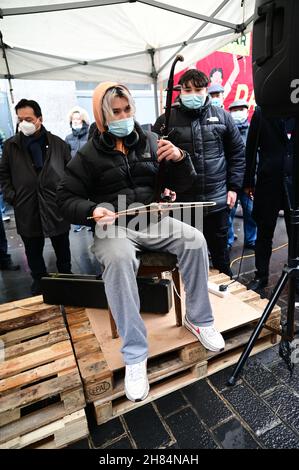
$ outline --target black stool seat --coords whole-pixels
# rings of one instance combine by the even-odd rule
[[[143,251],[137,255],[140,260],[140,265],[138,273],[141,276],[155,273],[161,277],[161,273],[167,271],[172,271],[172,277],[174,288],[173,287],[175,308],[176,324],[178,327],[182,326],[182,307],[180,295],[181,291],[180,284],[180,275],[177,266],[177,256],[173,254],[165,252],[147,251]],[[109,306],[108,305],[109,316],[111,328],[112,338],[117,338],[118,334],[115,322]]]

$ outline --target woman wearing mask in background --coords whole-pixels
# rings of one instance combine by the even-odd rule
[[[88,139],[89,127],[90,122],[88,114],[86,110],[78,106],[76,106],[70,110],[68,117],[72,133],[66,136],[65,141],[69,146],[70,148],[72,159],[76,154],[86,143]],[[79,232],[86,227],[81,225],[76,225],[73,232]]]
[[[76,106],[70,110],[68,118],[72,132],[71,134],[67,135],[65,139],[66,142],[70,147],[72,159],[74,157],[78,150],[80,150],[87,141],[88,139],[89,124],[90,122],[89,117],[87,111],[80,107]]]

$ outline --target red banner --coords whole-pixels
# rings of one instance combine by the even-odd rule
[[[251,53],[247,56],[243,55],[243,56],[226,52],[216,51],[205,58],[197,62],[194,67],[204,72],[208,77],[210,81],[210,84],[217,83],[221,84],[224,88],[224,106],[227,111],[229,105],[234,101],[238,99],[245,99],[249,105],[249,115],[251,116],[256,105],[254,97],[252,70],[252,60]],[[175,75],[175,84],[177,84],[180,77],[187,69]]]

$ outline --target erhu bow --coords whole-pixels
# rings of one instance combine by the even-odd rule
[[[184,57],[181,55],[177,55],[171,67],[170,73],[167,86],[167,91],[165,113],[165,121],[161,129],[162,136],[161,139],[168,140],[169,130],[169,124],[170,116],[171,112],[172,98],[174,87],[174,71],[177,61],[184,61]],[[159,165],[159,168],[157,178],[157,184],[155,198],[156,202],[171,202],[171,196],[164,196],[162,191],[166,188],[163,185],[165,178],[165,160],[162,160]]]

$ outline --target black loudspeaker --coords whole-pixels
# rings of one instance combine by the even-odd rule
[[[299,116],[299,62],[298,58],[299,44],[299,0],[256,0],[256,17],[253,28],[253,47],[252,52],[254,89],[257,104],[262,107],[264,114],[270,116],[284,117]]]
[[[83,307],[90,308],[107,308],[108,306],[104,288],[104,281],[96,276],[88,275],[48,274],[50,275],[41,279],[41,285],[44,302],[48,304]],[[137,280],[141,306],[141,312],[158,313],[168,313],[172,306],[172,290],[171,281],[167,279],[159,279],[147,277],[138,277]]]

